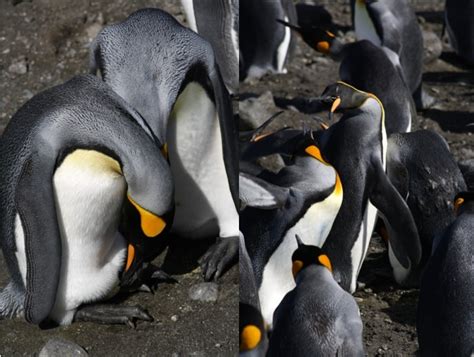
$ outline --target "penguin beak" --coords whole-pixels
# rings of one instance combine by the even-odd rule
[[[141,228],[143,232],[147,237],[152,238],[156,237],[163,231],[166,226],[166,223],[163,218],[160,217],[143,208],[137,203],[129,196],[127,197],[131,203],[138,211],[140,215],[141,224]]]
[[[341,98],[339,97],[337,97],[333,102],[331,107],[329,115],[329,119],[332,120],[333,118],[333,114],[337,109],[341,103]]]

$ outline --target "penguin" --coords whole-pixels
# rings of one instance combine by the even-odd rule
[[[355,292],[357,278],[366,254],[378,213],[382,217],[389,233],[388,250],[395,280],[402,285],[409,283],[411,276],[416,270],[421,257],[421,246],[416,226],[412,215],[406,203],[392,184],[386,174],[387,157],[387,140],[384,119],[384,108],[379,99],[373,94],[361,91],[344,82],[339,81],[327,87],[321,96],[331,105],[330,114],[340,109],[343,113],[339,121],[323,131],[317,138],[322,157],[335,168],[339,175],[344,192],[344,198],[331,230],[322,247],[331,257],[336,280],[346,291]]]
[[[434,242],[432,255],[424,272],[421,282],[416,325],[421,356],[472,356],[474,352],[474,299],[474,267],[473,263],[474,249],[472,242],[472,233],[474,229],[474,194],[470,192],[462,192],[455,196],[455,203],[457,218]]]
[[[356,34],[358,40],[365,39],[382,48],[400,73],[413,96],[417,108],[426,109],[434,103],[434,99],[422,90],[423,44],[422,33],[415,14],[408,0],[356,0],[354,6],[354,26]]]
[[[239,280],[240,284],[239,305],[239,356],[244,357],[264,357],[266,353],[268,344],[264,323],[260,310],[258,295],[252,264],[246,248],[243,234],[239,238]]]
[[[363,326],[357,304],[352,296],[341,288],[333,278],[331,261],[329,257],[323,250],[316,246],[306,245],[298,240],[298,247],[292,256],[292,271],[297,286],[287,294],[275,312],[274,327],[269,344],[268,356],[365,356],[362,335]]]
[[[240,225],[255,274],[262,314],[266,324],[271,330],[274,311],[283,298],[295,285],[291,272],[291,254],[297,247],[294,235],[299,234],[306,244],[322,245],[328,235],[343,200],[343,190],[340,178],[336,170],[323,159],[310,133],[299,131],[299,135],[291,136],[278,147],[279,152],[294,156],[293,163],[282,168],[277,174],[263,170],[257,177],[241,171],[240,176],[240,195],[245,208],[240,214]],[[255,142],[256,150],[260,152],[257,146],[265,146],[276,138],[274,133]]]
[[[392,134],[388,139],[387,162],[387,173],[390,180],[400,194],[406,201],[415,221],[420,239],[422,251],[422,255],[418,272],[412,275],[414,285],[418,285],[421,273],[431,255],[433,238],[443,232],[455,219],[452,200],[456,193],[467,189],[463,176],[444,138],[432,131],[426,130],[420,130],[410,133]]]
[[[216,56],[216,60],[220,68],[224,82],[228,90],[232,94],[236,94],[238,91],[239,42],[238,44],[239,24],[239,0],[200,0],[196,1],[190,0],[180,0],[184,9],[188,23],[191,29],[199,34],[212,44]]]
[[[22,314],[29,323],[42,325],[50,321],[63,325],[82,319],[104,323],[117,323],[132,324],[135,319],[152,320],[150,316],[141,308],[112,305],[93,305],[81,307],[85,303],[97,302],[113,295],[120,286],[120,279],[137,271],[148,254],[151,242],[159,242],[172,224],[173,192],[172,175],[164,157],[160,154],[160,144],[154,139],[145,122],[127,103],[95,76],[82,75],[36,95],[20,108],[7,125],[0,142],[0,243],[12,279],[0,293],[0,319]],[[134,211],[138,225],[127,228],[133,235],[123,235],[121,218],[122,210]]]
[[[333,33],[314,27],[303,27],[281,22],[285,25],[300,33],[304,41],[315,50],[328,55],[333,59],[340,62],[339,73],[339,79],[363,91],[368,91],[376,95],[384,106],[386,117],[386,128],[387,134],[411,131],[412,122],[416,117],[415,105],[410,92],[398,71],[382,49],[366,39],[344,45]]]
[[[445,25],[450,43],[456,54],[469,64],[474,66],[474,24],[472,20],[474,17],[474,4],[469,0],[447,0],[445,4],[445,10],[444,14],[445,18]]]
[[[178,23],[171,15],[158,9],[143,9],[132,14],[123,22],[105,27],[93,42],[91,49],[91,73],[99,71],[104,81],[142,115],[159,141],[166,146],[175,185],[175,214],[172,233],[191,239],[198,239],[218,236],[217,241],[199,260],[205,279],[218,278],[236,258],[238,253],[239,222],[238,209],[238,163],[237,130],[233,116],[230,98],[222,80],[211,45],[194,32]]]
[[[278,19],[284,19],[291,22],[296,22],[296,10],[293,1],[289,0],[240,0],[240,24],[239,28],[240,48],[240,80],[244,80],[247,78],[259,78],[268,72],[275,73],[286,73],[286,66],[289,54],[294,46],[294,41],[290,30],[282,27],[275,21]]]

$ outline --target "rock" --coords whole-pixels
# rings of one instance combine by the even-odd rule
[[[190,287],[188,293],[191,300],[206,302],[213,302],[217,301],[218,295],[218,284],[211,282],[207,282],[203,283],[199,283],[194,285]]]
[[[173,315],[172,314],[171,319],[173,322],[177,322],[178,320],[178,316],[177,315]]]
[[[422,33],[423,37],[424,51],[424,64],[428,64],[439,58],[442,52],[442,43],[438,36],[432,31],[423,30]]]
[[[51,357],[74,356],[88,356],[88,354],[83,348],[76,344],[70,341],[64,339],[58,338],[52,338],[45,344],[39,353],[38,357]]]
[[[22,57],[17,59],[8,67],[8,71],[15,74],[26,74],[28,70],[26,59],[25,57]]]
[[[241,124],[247,129],[254,129],[258,127],[262,124],[269,118],[277,111],[273,97],[272,93],[270,91],[266,91],[260,96],[246,99],[239,102],[239,112]]]

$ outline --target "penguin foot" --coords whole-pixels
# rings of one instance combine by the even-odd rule
[[[126,280],[122,280],[120,290],[123,292],[130,292],[137,291],[153,293],[159,283],[177,283],[178,281],[158,267],[150,263],[143,263],[143,265],[138,269]]]
[[[131,328],[135,328],[137,320],[152,322],[153,318],[146,310],[138,306],[124,306],[108,304],[102,304],[100,305],[88,305],[80,307],[76,312],[74,319],[74,321],[91,322],[102,324],[121,324],[129,326]]]
[[[212,279],[217,280],[227,268],[229,268],[237,259],[238,255],[239,237],[229,237],[225,238],[218,238],[216,243],[208,249],[208,250],[198,261],[202,271],[205,280],[208,281]]]

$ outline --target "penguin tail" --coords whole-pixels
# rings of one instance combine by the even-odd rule
[[[23,303],[25,295],[23,290],[14,283],[14,281],[10,281],[4,289],[0,289],[0,319],[7,319],[12,318],[24,312],[24,308]]]

